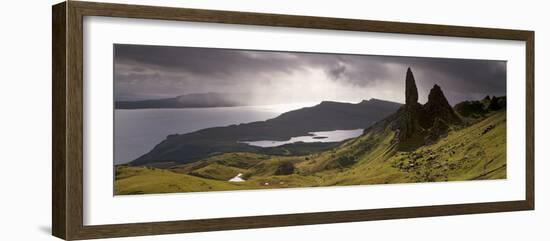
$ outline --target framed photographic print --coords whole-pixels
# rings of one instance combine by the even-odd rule
[[[53,235],[68,240],[360,221],[527,210],[534,210],[534,32],[530,31],[238,12],[68,1],[53,6]]]

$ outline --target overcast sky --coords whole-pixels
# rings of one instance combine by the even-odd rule
[[[364,99],[376,98],[404,103],[405,76],[407,67],[412,67],[419,93],[419,102],[424,103],[431,87],[435,84],[440,85],[451,105],[464,100],[480,99],[487,95],[506,95],[506,62],[502,61],[380,56],[261,51],[136,45],[114,45],[115,67],[115,100],[135,100],[173,97],[184,94],[213,92],[222,93],[247,93],[250,102],[276,103],[316,102],[324,100],[358,102]]]

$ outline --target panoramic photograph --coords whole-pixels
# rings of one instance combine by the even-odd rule
[[[273,51],[190,47],[114,44],[114,154],[113,158],[114,180],[114,195],[127,195],[267,189],[326,187],[356,185],[444,182],[506,179],[506,61],[497,60],[465,59]]]

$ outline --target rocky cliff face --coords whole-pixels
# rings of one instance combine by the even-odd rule
[[[455,112],[448,102],[442,91],[440,87],[436,83],[430,91],[428,98],[428,102],[423,106],[424,108],[426,119],[425,127],[430,127],[434,125],[436,119],[440,119],[448,124],[459,124],[462,122],[459,116]]]
[[[418,102],[418,93],[414,77],[412,72],[410,68],[408,68],[406,74],[406,87],[405,91],[406,99],[406,105],[410,105],[414,104]]]
[[[423,111],[422,107],[418,102],[418,94],[414,76],[410,68],[408,68],[406,75],[406,85],[405,91],[406,103],[404,109],[402,126],[400,128],[400,139],[403,140],[411,138],[417,133],[422,131],[420,124],[423,119]]]
[[[429,94],[427,103],[423,105],[418,103],[418,93],[413,73],[410,68],[407,71],[405,80],[406,84],[405,92],[406,98],[406,103],[402,111],[401,121],[398,127],[399,141],[401,149],[412,149],[437,139],[441,136],[446,135],[450,125],[458,125],[462,124],[462,120],[455,112],[448,102],[440,86],[434,85]]]

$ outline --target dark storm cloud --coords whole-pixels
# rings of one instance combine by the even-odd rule
[[[337,64],[339,65],[335,66],[328,71],[329,74],[332,79],[341,79],[345,73],[346,71],[346,66],[343,64]]]
[[[365,100],[372,97],[403,101],[405,71],[409,66],[413,70],[420,93],[420,101],[426,101],[428,90],[435,84],[441,85],[451,104],[468,99],[478,99],[486,95],[506,95],[506,63],[502,61],[380,56],[258,51],[202,48],[131,45],[115,45],[115,94],[117,99],[136,99],[159,98],[191,93],[218,92],[250,92],[262,90],[274,95],[269,97],[275,99],[293,95],[294,89],[298,89],[294,95],[300,95],[300,99],[307,99],[309,93],[312,99],[327,98],[338,98],[336,90],[340,91],[342,98],[364,95]],[[320,86],[326,88],[325,92],[321,91],[314,93],[310,90]]]
[[[411,67],[416,75],[421,75],[427,82],[439,82],[456,91],[501,91],[505,90],[506,82],[506,65],[504,61],[481,60],[448,59],[442,58],[395,57],[387,56],[367,56],[350,55],[340,58],[344,63],[336,63],[329,71],[331,76],[335,79],[341,79],[345,76],[347,81],[358,86],[365,86],[374,81],[392,79],[399,81],[403,80],[404,72],[394,71],[396,70]],[[422,85],[422,78],[418,79],[417,84]],[[354,69],[346,68],[346,66],[354,66]]]
[[[147,65],[167,71],[171,70],[178,71],[187,71],[191,73],[211,75],[216,74],[233,74],[237,71],[244,70],[265,71],[263,70],[276,71],[290,71],[293,67],[293,63],[289,61],[281,61],[281,54],[265,52],[258,58],[253,57],[254,52],[217,49],[195,48],[156,46],[125,45],[117,45],[115,48],[115,58],[117,62],[123,62]]]

